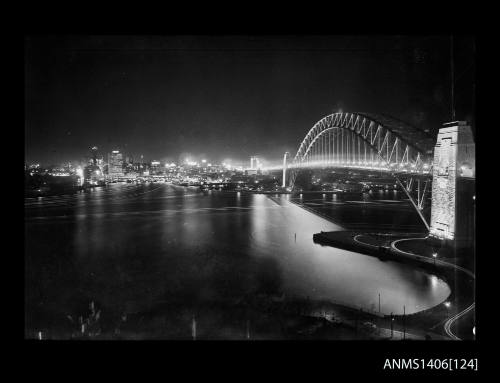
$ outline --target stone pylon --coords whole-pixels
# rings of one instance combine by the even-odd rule
[[[473,236],[475,210],[474,212],[475,196],[475,145],[471,129],[464,121],[445,123],[444,127],[439,130],[434,152],[432,187],[432,196],[431,215],[430,236],[441,240],[457,242],[470,241]]]

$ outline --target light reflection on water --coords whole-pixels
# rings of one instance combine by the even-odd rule
[[[402,313],[404,305],[407,313],[412,313],[438,304],[445,300],[451,291],[444,281],[408,265],[392,262],[383,262],[377,258],[359,254],[349,251],[314,244],[312,240],[313,234],[322,231],[341,230],[339,226],[325,220],[293,204],[282,201],[284,206],[276,211],[263,209],[275,203],[261,195],[254,198],[255,204],[265,211],[272,212],[267,214],[255,209],[252,215],[253,235],[255,254],[265,254],[275,258],[280,264],[284,281],[284,290],[292,294],[305,295],[311,298],[332,300],[368,309],[378,309],[378,294],[381,293],[381,313]],[[295,232],[298,238],[295,243]]]
[[[261,291],[279,295],[283,294],[330,300],[368,309],[378,309],[378,294],[381,294],[381,312],[402,313],[404,304],[407,314],[437,305],[448,297],[450,289],[442,280],[408,265],[392,262],[382,262],[377,258],[314,244],[313,233],[342,229],[338,226],[289,202],[290,196],[271,196],[241,193],[209,192],[169,185],[137,187],[114,185],[112,192],[100,191],[84,197],[80,203],[63,213],[54,207],[49,213],[55,217],[44,219],[42,224],[35,219],[27,219],[28,263],[34,269],[43,301],[64,307],[80,292],[98,300],[106,307],[134,306],[139,311],[167,298],[200,301],[239,296]],[[61,246],[70,249],[65,254],[67,266],[60,266],[58,276],[48,272],[51,253],[59,256]],[[47,232],[59,234],[47,239]],[[34,254],[45,262],[32,260]],[[39,304],[28,300],[27,306]],[[63,277],[72,283],[61,282]]]

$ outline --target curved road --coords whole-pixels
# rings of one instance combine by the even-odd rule
[[[445,322],[444,329],[445,331],[448,336],[455,340],[461,340],[460,338],[453,334],[452,330],[451,332],[451,327],[454,322],[467,313],[475,307],[475,303],[474,303],[461,312],[452,317]]]
[[[413,257],[413,258],[418,257],[422,261],[429,263],[434,263],[439,264],[443,266],[450,267],[454,268],[465,273],[474,279],[475,279],[475,274],[469,270],[457,265],[440,260],[431,260],[430,258],[406,252],[399,249],[395,246],[396,243],[409,240],[422,239],[426,239],[427,237],[423,238],[419,238],[403,239],[397,240],[391,243],[391,248],[395,251]],[[446,333],[451,339],[456,340],[462,340],[458,337],[452,332],[451,327],[455,321],[456,321],[473,309],[474,309],[475,305],[475,301],[472,304],[462,311],[456,314],[452,317],[447,320],[444,325],[444,329]]]

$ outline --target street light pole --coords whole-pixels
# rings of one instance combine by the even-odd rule
[[[193,314],[192,321],[192,336],[193,340],[196,340],[196,322],[195,317]]]
[[[451,109],[452,121],[455,121],[455,116],[454,87],[455,82],[454,75],[454,49],[453,35],[451,35],[450,48],[450,54],[451,74]]]
[[[405,306],[403,306],[404,310],[403,317],[403,339],[405,339],[406,328],[405,323]]]
[[[451,304],[449,301],[446,301],[444,304],[447,309],[447,318],[451,317],[450,316],[450,309],[449,311]]]
[[[391,324],[391,339],[393,336],[393,325],[394,317],[393,319],[393,314],[391,311],[391,317],[390,315],[391,321],[390,320]]]

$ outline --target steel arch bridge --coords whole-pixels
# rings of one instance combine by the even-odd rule
[[[363,113],[335,113],[324,117],[313,126],[302,141],[293,160],[287,167],[291,170],[289,180],[289,187],[293,189],[298,171],[303,168],[315,168],[338,167],[375,170],[390,173],[405,191],[427,227],[428,225],[421,213],[427,188],[432,172],[432,160],[434,141],[430,135],[401,121],[385,116]],[[417,179],[418,187],[417,201],[410,195],[414,179]],[[423,194],[420,190],[420,181],[423,176],[425,180]],[[400,177],[408,178],[405,186],[401,181]]]

